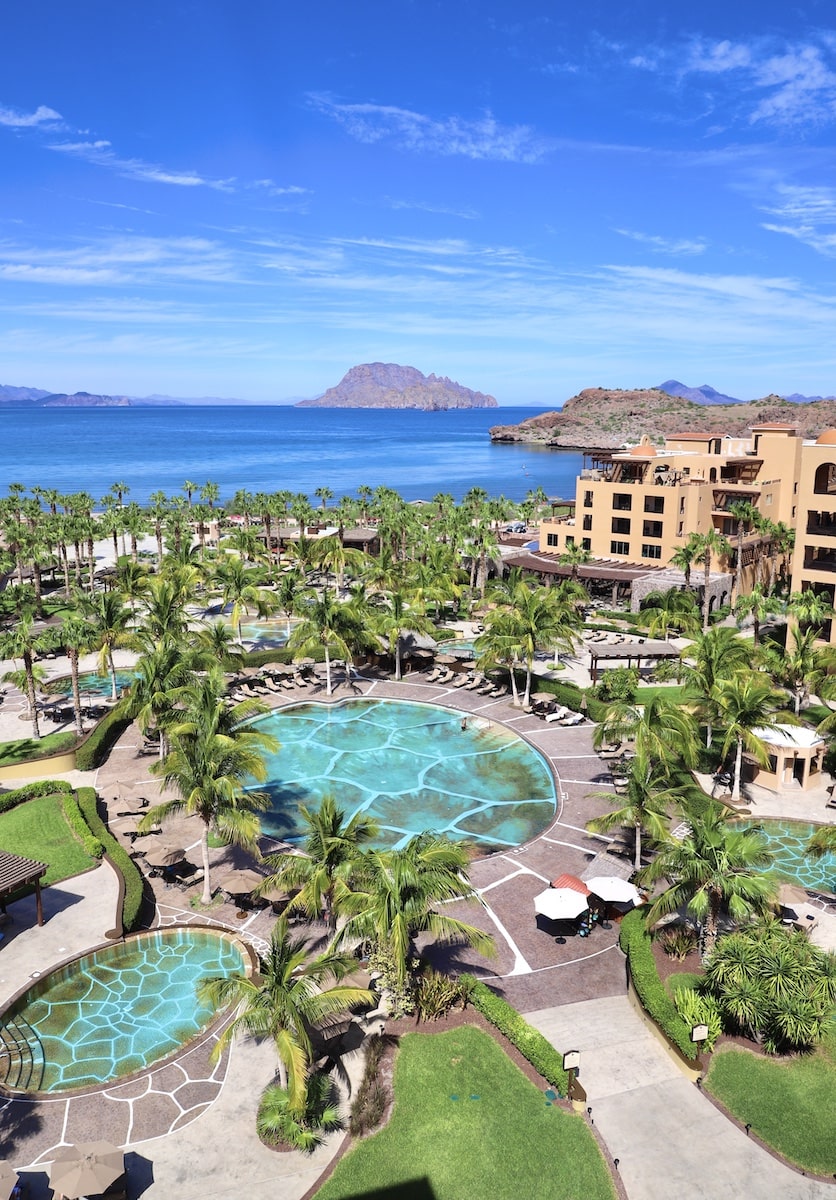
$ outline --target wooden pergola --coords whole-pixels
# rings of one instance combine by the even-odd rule
[[[46,864],[19,856],[0,850],[0,911],[6,913],[6,904],[15,893],[25,886],[34,885],[36,898],[37,923],[40,927],[44,924],[41,887],[41,880],[48,868]]]
[[[613,645],[601,646],[587,645],[591,658],[591,681],[593,685],[597,682],[599,670],[599,661],[612,661],[625,662],[629,669],[634,663],[640,670],[643,660],[652,660],[679,658],[680,652],[671,644],[665,641],[645,639],[641,641],[635,640]]]

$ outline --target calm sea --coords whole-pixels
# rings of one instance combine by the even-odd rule
[[[572,496],[582,457],[578,453],[490,443],[488,429],[495,424],[515,423],[542,410],[516,408],[446,412],[301,409],[288,406],[263,407],[219,406],[171,408],[29,409],[0,407],[0,495],[5,495],[11,482],[54,488],[60,492],[87,491],[98,500],[117,480],[129,484],[129,498],[144,504],[153,491],[178,492],[186,480],[218,483],[224,500],[240,488],[253,492],[286,490],[312,495],[317,487],[329,487],[336,497],[354,494],[359,486],[395,488],[407,499],[429,499],[439,491],[450,492],[457,501],[474,485],[519,502],[531,490],[541,486],[550,496]]]

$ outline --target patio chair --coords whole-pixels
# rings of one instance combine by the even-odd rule
[[[473,677],[472,672],[458,674],[453,681],[452,687],[460,688],[465,687]]]
[[[474,675],[472,680],[465,685],[466,690],[475,690],[484,684],[485,678],[483,674],[477,672]]]
[[[438,667],[434,667],[426,677],[427,682],[436,682],[442,673],[442,669]]]
[[[287,678],[280,681],[280,689],[276,690],[289,691],[294,691],[296,686],[291,679]]]
[[[493,689],[495,685],[490,680],[486,680],[478,687],[476,689],[477,694],[482,695],[488,695]]]
[[[437,676],[434,682],[438,684],[448,684],[453,680],[454,674],[451,670],[447,669]]]

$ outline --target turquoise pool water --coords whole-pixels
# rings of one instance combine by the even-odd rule
[[[79,675],[79,686],[82,697],[86,695],[109,697],[112,693],[112,682],[110,674],[104,675],[94,672],[88,672]],[[68,676],[56,680],[49,684],[48,690],[50,694],[70,695],[72,691],[72,679]],[[118,670],[116,673],[117,687],[120,691],[134,683],[136,676],[132,671]]]
[[[31,1066],[16,1085],[25,1090],[59,1091],[88,1087],[142,1070],[190,1040],[212,1020],[213,1010],[197,1004],[195,985],[202,977],[241,973],[246,965],[240,946],[233,938],[206,930],[175,928],[159,930],[108,947],[79,959],[38,981],[0,1020],[0,1027],[20,1038],[23,1032],[31,1049]]]
[[[270,649],[283,648],[288,642],[288,621],[286,617],[278,615],[272,618],[244,619],[241,623],[241,634],[244,642],[252,649]],[[228,622],[228,610],[223,619],[237,639],[237,629]],[[291,618],[290,623],[291,632],[298,621]]]
[[[476,653],[474,640],[464,639],[456,639],[439,643],[438,653],[450,653],[455,654],[463,659],[474,658]]]
[[[286,841],[298,838],[302,831],[298,819],[299,803],[316,808],[324,794],[331,792],[350,815],[361,809],[381,824],[380,845],[400,846],[416,833],[429,830],[458,839],[470,839],[486,848],[515,847],[542,831],[554,817],[557,799],[552,774],[543,756],[510,730],[479,717],[470,717],[462,730],[462,714],[439,706],[401,701],[364,699],[344,701],[335,705],[304,703],[257,718],[258,725],[278,738],[281,749],[268,757],[268,790],[272,809],[261,816],[265,831]]]
[[[770,869],[782,877],[789,878],[810,889],[836,894],[836,854],[829,854],[817,860],[805,854],[805,846],[818,826],[811,823],[774,819],[767,819],[758,821],[737,822],[749,826],[754,825],[761,831],[775,857],[773,865]]]

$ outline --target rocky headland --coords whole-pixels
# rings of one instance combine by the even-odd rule
[[[673,396],[657,388],[630,390],[590,388],[567,400],[561,410],[542,413],[514,425],[498,425],[491,428],[491,441],[523,443],[577,450],[597,448],[610,449],[637,442],[644,433],[659,444],[668,436],[680,433],[712,432],[740,436],[748,435],[754,425],[766,422],[783,422],[796,426],[803,437],[814,437],[827,428],[836,426],[836,399],[824,399],[801,403],[775,395],[751,401],[728,404],[698,403],[684,397]]]
[[[300,401],[297,407],[398,409],[418,409],[426,411],[444,411],[452,409],[489,408],[498,407],[494,397],[470,389],[445,377],[426,376],[413,367],[379,363],[357,365],[350,369],[339,383],[317,398]]]

